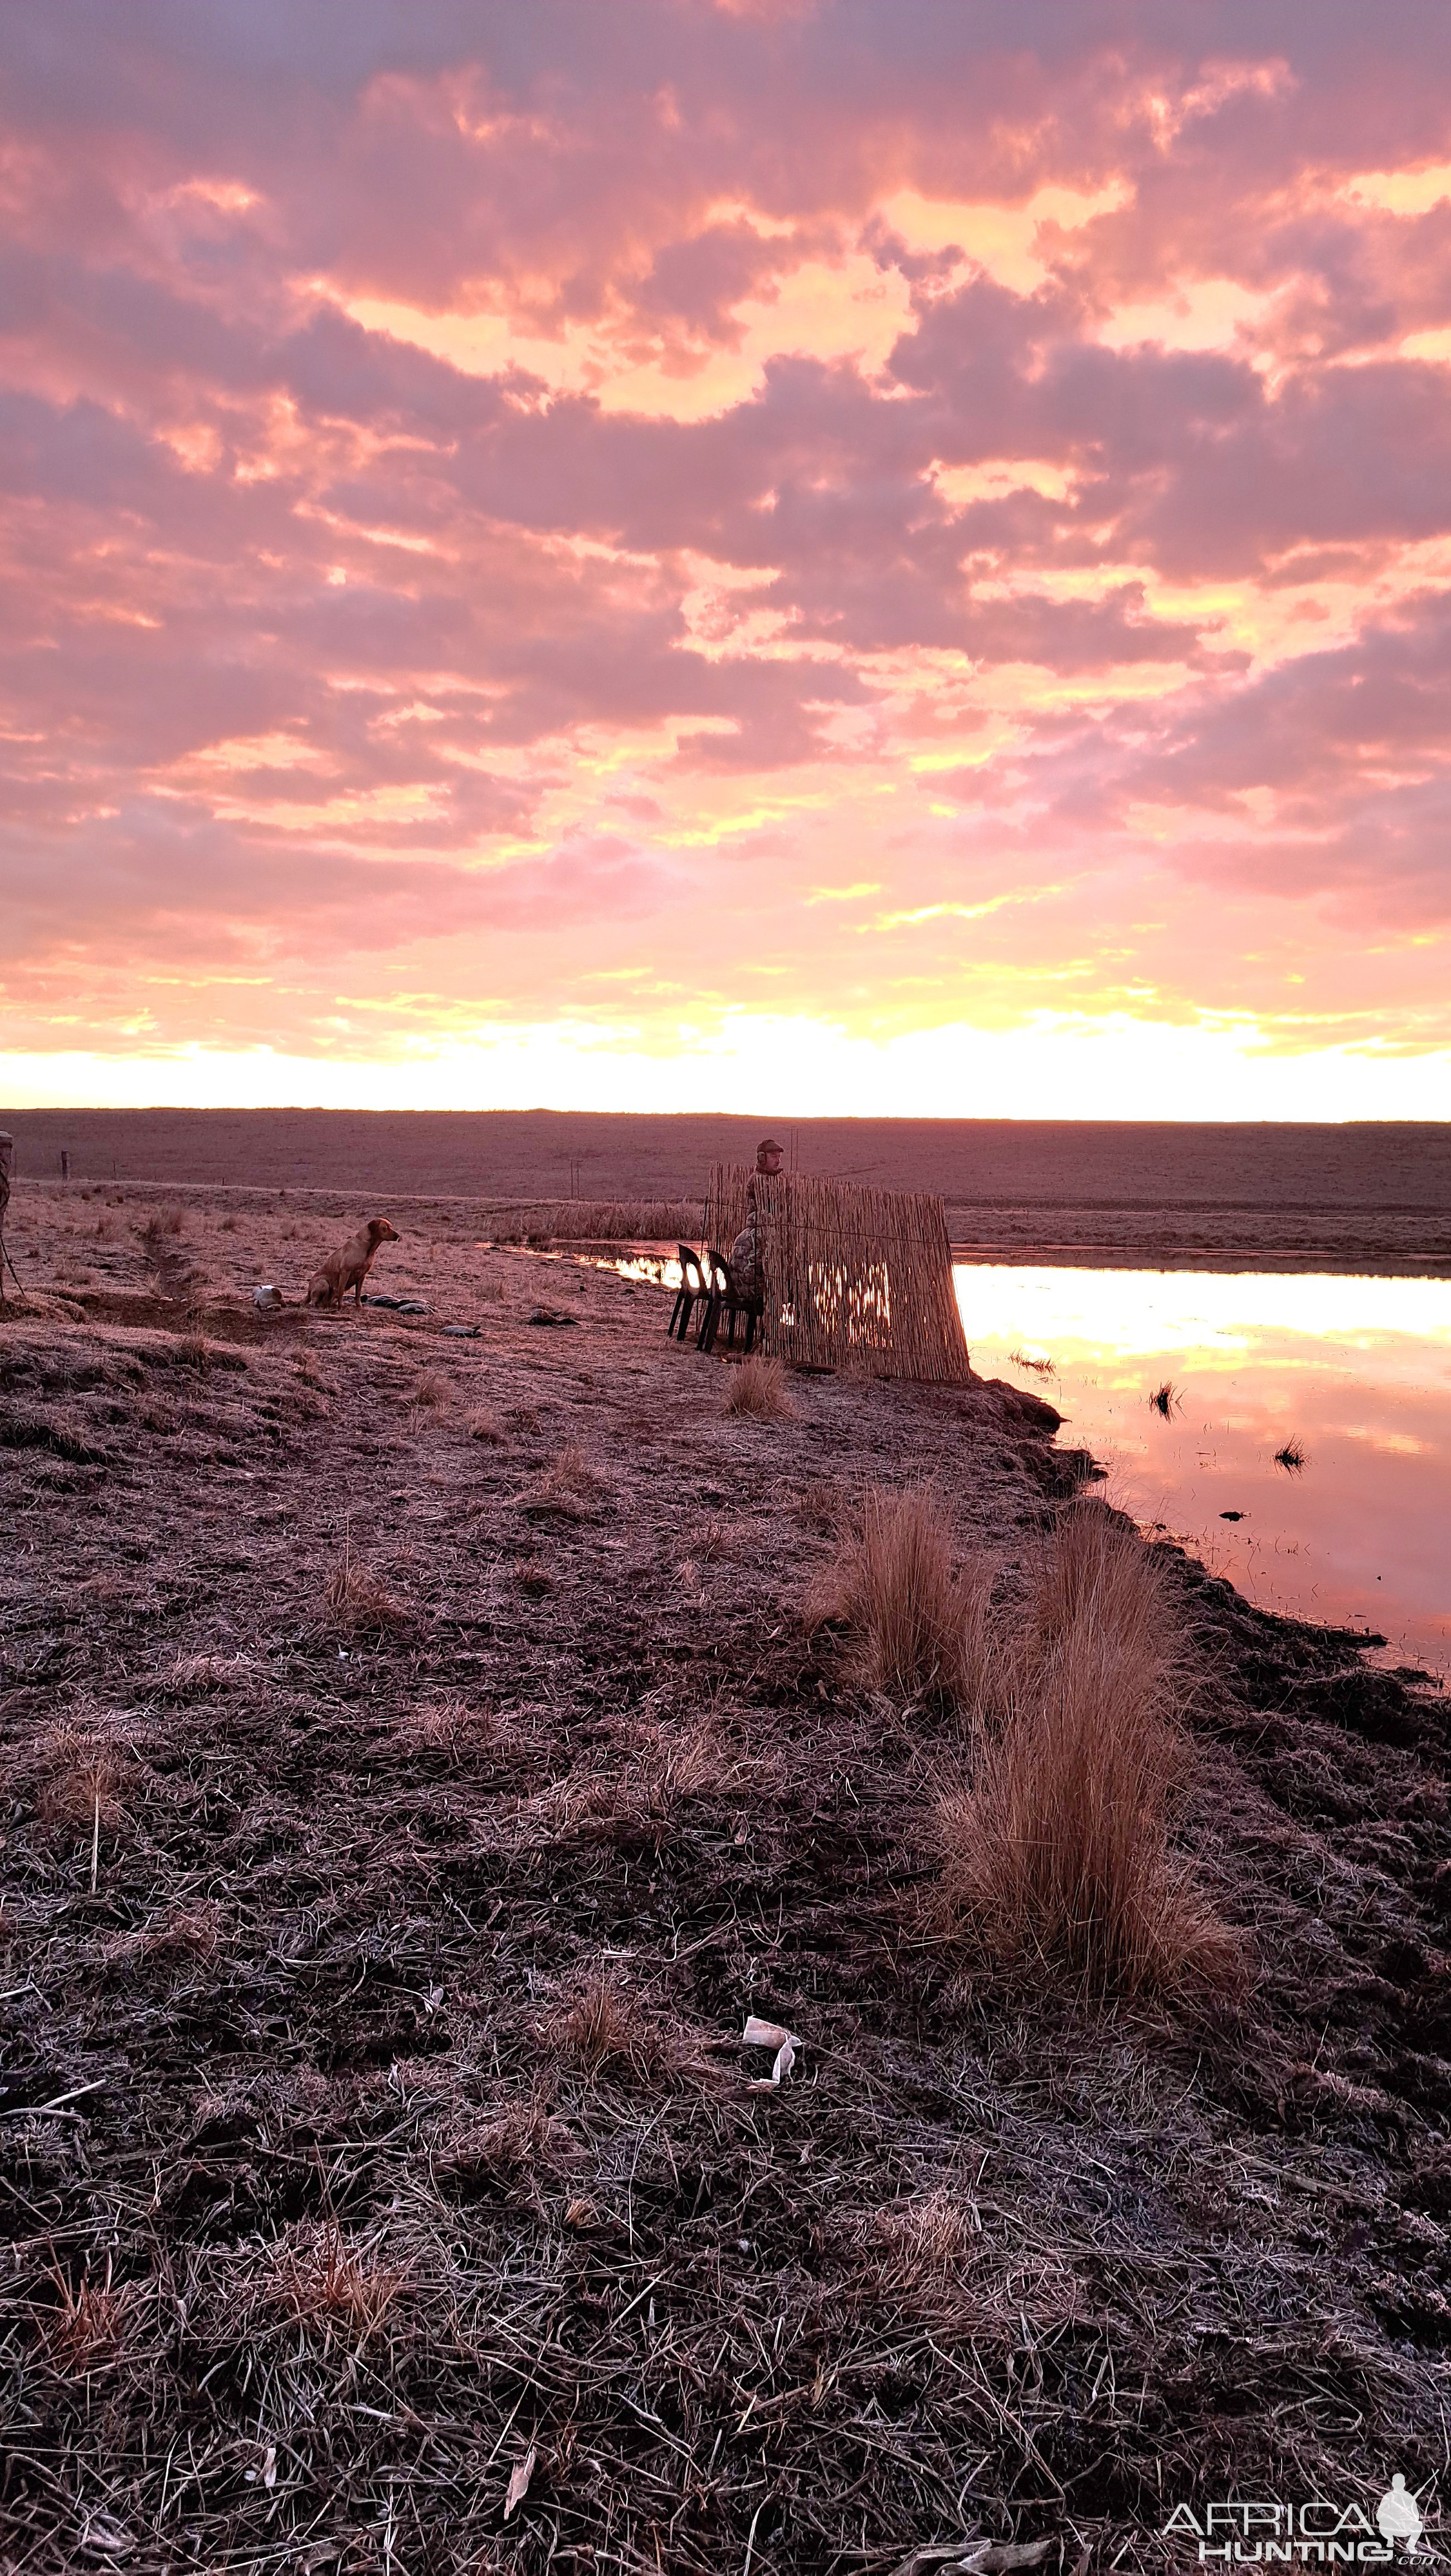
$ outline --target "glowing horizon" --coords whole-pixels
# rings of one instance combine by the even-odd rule
[[[1038,1117],[1451,1118],[1446,689],[1451,630],[1451,34],[1404,5],[1347,34],[1302,0],[1187,16],[1173,0],[1122,13],[807,0],[542,0],[533,12],[317,0],[302,19],[17,0],[1,27],[0,177],[12,281],[0,312],[0,488],[4,503],[2,1101],[35,1104],[673,1107]]]

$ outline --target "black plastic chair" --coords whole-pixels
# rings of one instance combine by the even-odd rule
[[[762,1300],[740,1295],[733,1282],[728,1262],[718,1248],[711,1246],[707,1252],[703,1263],[708,1285],[708,1298],[697,1340],[697,1348],[705,1352],[713,1350],[722,1316],[728,1323],[727,1344],[734,1349],[737,1316],[745,1318],[746,1330],[744,1347],[747,1354],[752,1350],[757,1325],[762,1319]]]
[[[684,1342],[688,1332],[696,1304],[708,1301],[710,1292],[707,1277],[700,1257],[691,1248],[681,1244],[676,1247],[681,1268],[681,1281],[667,1329],[668,1333]]]

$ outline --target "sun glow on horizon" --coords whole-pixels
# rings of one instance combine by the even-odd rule
[[[1413,1059],[1380,1057],[1346,1048],[1270,1055],[1257,1030],[1168,1027],[1125,1017],[1057,1022],[1044,1012],[1026,1029],[938,1028],[875,1041],[808,1020],[735,1012],[714,1029],[647,1043],[602,1026],[545,1024],[415,1045],[389,1057],[340,1052],[302,1057],[264,1048],[240,1051],[193,1047],[105,1056],[76,1051],[0,1058],[0,1101],[6,1109],[64,1107],[575,1108],[618,1113],[731,1109],[764,1117],[900,1117],[1341,1122],[1358,1119],[1451,1119],[1451,1048]]]

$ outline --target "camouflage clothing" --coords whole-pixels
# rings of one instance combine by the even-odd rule
[[[764,1283],[755,1215],[753,1210],[748,1214],[746,1223],[733,1242],[728,1263],[732,1287],[737,1297],[753,1302],[759,1301],[763,1294]]]

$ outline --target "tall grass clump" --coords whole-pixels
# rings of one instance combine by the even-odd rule
[[[813,1624],[843,1623],[849,1634],[848,1658],[853,1677],[867,1689],[898,1699],[943,1698],[975,1705],[981,1694],[987,1645],[986,1606],[990,1577],[974,1566],[960,1576],[955,1566],[949,1524],[940,1495],[929,1484],[897,1490],[873,1485],[863,1495],[859,1532],[847,1538],[811,1593],[807,1614]]]
[[[1161,1562],[1100,1504],[1083,1501],[1066,1513],[1032,1569],[1019,1623],[1003,1638],[996,1671],[997,1707],[974,1724],[970,1782],[943,1800],[944,1894],[950,1913],[972,1925],[990,1955],[1047,1970],[1087,1995],[1165,1993],[1233,1985],[1242,1973],[1238,1943],[1214,1914],[1170,1840],[1175,1805],[1188,1779],[1191,1756],[1182,1718],[1190,1682],[1182,1642],[1182,1615]]]
[[[728,1413],[775,1421],[795,1419],[795,1410],[787,1387],[785,1371],[780,1359],[752,1352],[732,1371],[725,1408]]]

